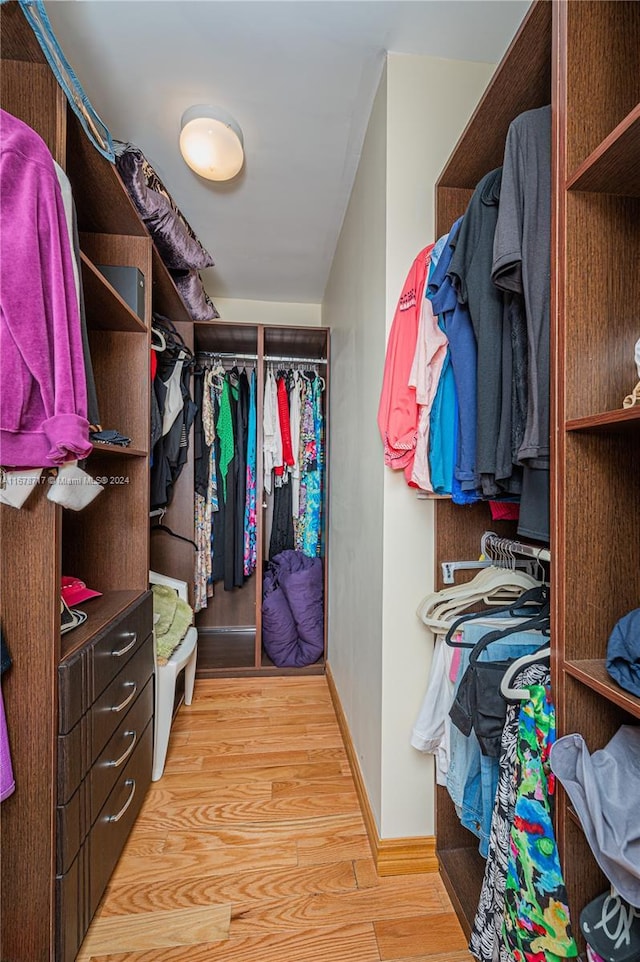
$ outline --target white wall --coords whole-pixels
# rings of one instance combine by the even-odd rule
[[[321,326],[321,304],[277,302],[226,298],[210,295],[220,315],[220,320],[258,324],[305,326]]]
[[[353,738],[381,839],[433,835],[434,819],[432,759],[410,748],[410,734],[422,701],[430,663],[432,638],[414,614],[421,597],[433,587],[433,504],[417,499],[402,477],[383,467],[383,455],[376,420],[386,341],[407,272],[417,253],[433,239],[435,182],[493,72],[490,65],[390,54],[373,110],[359,168],[323,301],[323,323],[332,326],[332,399],[330,529],[329,662]],[[358,457],[346,453],[349,445],[354,445]]]
[[[352,733],[372,809],[379,823],[381,812],[382,608],[383,533],[382,528],[384,478],[375,414],[378,400],[379,378],[384,358],[385,306],[386,167],[386,85],[384,76],[373,105],[359,166],[324,297],[322,319],[331,329],[330,492],[329,521],[329,662]]]

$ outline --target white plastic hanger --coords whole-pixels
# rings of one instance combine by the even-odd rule
[[[429,627],[438,631],[447,630],[455,616],[465,611],[477,603],[482,602],[489,607],[501,606],[516,600],[526,590],[540,585],[539,581],[524,572],[496,566],[482,569],[470,582],[449,587],[425,596],[417,608],[417,616]]]
[[[512,681],[522,669],[531,664],[537,663],[545,658],[550,656],[551,648],[547,646],[527,655],[522,656],[516,659],[507,669],[502,677],[500,685],[500,690],[503,696],[507,699],[517,699],[521,700],[530,696],[530,692],[528,688],[519,689],[511,687]]]
[[[160,352],[165,351],[167,346],[165,337],[163,333],[159,330],[153,327],[152,328],[152,335],[151,348],[156,351]],[[154,336],[158,339],[158,343],[154,343],[153,338]]]

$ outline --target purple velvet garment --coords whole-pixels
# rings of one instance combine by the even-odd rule
[[[38,133],[3,109],[0,113],[0,187],[2,228],[0,232],[0,284],[2,315],[0,339],[0,463],[5,466],[48,467],[87,457],[91,450],[87,412],[86,382],[79,310],[64,205],[51,154]]]
[[[277,667],[302,667],[315,663],[324,653],[323,564],[321,558],[312,558],[294,550],[285,550],[274,557],[264,577],[262,615],[263,646],[271,659]]]

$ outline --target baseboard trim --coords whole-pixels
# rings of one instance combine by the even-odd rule
[[[438,872],[438,863],[434,836],[385,839],[379,837],[377,826],[369,800],[356,751],[329,664],[327,664],[325,673],[336,716],[352,772],[370,846],[377,872],[381,876],[386,876]]]

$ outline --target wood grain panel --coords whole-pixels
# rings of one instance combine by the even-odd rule
[[[502,164],[506,135],[511,121],[522,112],[551,103],[551,34],[552,4],[546,0],[536,0],[530,8],[509,48],[495,72],[489,85],[438,180],[438,186],[474,188],[483,175]]]
[[[623,436],[606,436],[576,433],[568,436],[565,475],[566,553],[567,563],[563,571],[566,606],[565,657],[569,660],[604,658],[609,635],[617,620],[637,606],[640,595],[640,520],[630,507],[640,505],[640,450]]]
[[[82,274],[84,295],[87,315],[87,325],[93,329],[121,330],[141,333],[146,333],[146,328],[144,322],[123,299],[119,293],[109,282],[86,255],[81,250]]]
[[[568,3],[567,68],[567,168],[570,175],[597,148],[614,129],[636,106],[640,100],[640,6],[633,0],[618,0],[614,3],[603,3],[596,0],[582,0]]]
[[[31,65],[38,64],[45,65],[45,57],[33,31],[26,20],[17,2],[7,2],[0,8],[0,35],[2,39],[2,61],[25,61]],[[5,106],[3,101],[3,108],[10,110],[10,108]]]
[[[0,592],[3,633],[14,663],[2,678],[4,703],[8,724],[16,791],[2,802],[2,957],[19,961],[47,958],[53,931],[55,852],[53,829],[56,797],[57,667],[60,649],[59,608],[54,599],[59,598],[60,570],[56,547],[60,537],[62,509],[46,499],[46,486],[38,486],[20,511],[0,505],[0,533],[1,537]],[[28,565],[24,563],[25,544],[41,544],[41,551],[33,554]]]
[[[565,663],[565,671],[584,684],[605,697],[609,701],[613,702],[629,714],[640,719],[640,699],[618,685],[607,672],[605,660],[592,659]]]
[[[165,265],[154,243],[152,254],[153,283],[152,288],[152,308],[154,312],[162,315],[175,322],[191,322],[192,318],[177,289],[167,267]]]
[[[621,409],[623,399],[637,382],[637,374],[633,360],[633,349],[638,336],[637,305],[640,301],[640,240],[637,227],[640,217],[640,199],[574,192],[568,192],[566,204],[567,231],[566,252],[566,323],[564,361],[566,372],[566,417],[570,419]],[[603,270],[585,270],[587,264],[611,265]],[[618,4],[601,4],[614,7]]]
[[[577,190],[593,191],[631,196],[640,196],[640,103],[632,109],[630,113],[603,142],[583,163],[569,180],[568,187]]]
[[[21,120],[37,132],[44,141],[56,161],[64,168],[65,152],[66,101],[64,94],[47,65],[25,62],[21,58],[14,60],[6,60],[4,28],[6,23],[14,19],[9,11],[5,17],[6,5],[2,6],[2,69],[0,73],[0,101],[2,108]],[[18,8],[15,15],[24,21],[22,13]],[[26,30],[34,40],[32,30],[24,23]]]

